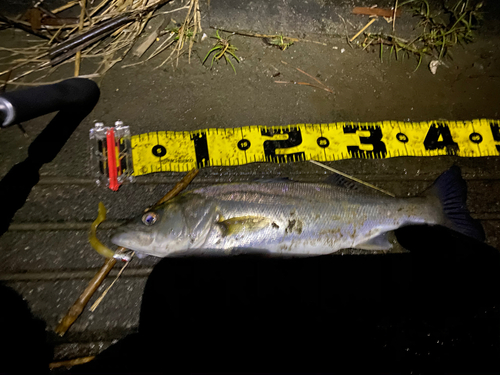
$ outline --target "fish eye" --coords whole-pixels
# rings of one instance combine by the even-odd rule
[[[157,220],[158,219],[158,215],[154,212],[150,212],[143,215],[142,220],[144,224],[149,226],[154,224]]]

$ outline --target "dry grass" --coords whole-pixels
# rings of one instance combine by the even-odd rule
[[[189,61],[191,56],[191,51],[197,35],[201,30],[199,0],[188,0],[182,6],[167,12],[158,12],[159,7],[173,0],[104,0],[95,2],[88,7],[81,7],[81,16],[79,25],[72,25],[52,26],[44,25],[37,32],[46,37],[44,42],[43,38],[36,45],[24,48],[10,48],[0,47],[3,56],[0,59],[0,66],[9,65],[0,72],[0,84],[6,85],[10,84],[17,85],[21,84],[20,80],[34,73],[43,73],[33,82],[28,85],[45,84],[41,80],[52,73],[62,65],[70,63],[75,64],[75,76],[80,76],[80,65],[87,75],[93,77],[102,76],[110,69],[125,58],[143,32],[148,21],[153,17],[167,13],[181,11],[187,9],[187,14],[180,28],[175,32],[171,31],[171,37],[153,52],[145,61],[149,60],[162,52],[169,47],[173,46],[170,55],[162,62],[160,66],[175,59],[176,66],[180,57],[187,49]],[[106,21],[113,20],[124,16],[129,17],[128,22],[119,26],[110,34],[72,51],[61,61],[54,60],[50,53],[55,48],[62,43],[99,28]],[[69,1],[65,8],[80,5],[84,5],[86,1]],[[15,20],[23,26],[31,26],[28,22]],[[64,6],[51,11],[57,13],[64,10]],[[84,64],[90,60],[93,64]]]

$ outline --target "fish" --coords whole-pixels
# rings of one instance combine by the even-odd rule
[[[329,254],[344,249],[355,249],[375,251],[390,250],[395,246],[390,234],[397,229],[409,225],[440,225],[476,239],[484,240],[484,232],[480,224],[472,218],[466,206],[467,186],[458,167],[452,167],[439,176],[432,186],[418,196],[406,198],[396,198],[361,192],[348,183],[309,183],[284,180],[277,180],[219,184],[190,190],[135,218],[117,229],[110,240],[113,244],[133,250],[138,254],[160,257],[239,254],[243,253],[282,256],[311,256]]]

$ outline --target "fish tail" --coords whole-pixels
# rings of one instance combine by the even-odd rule
[[[479,222],[473,219],[470,214],[466,205],[467,195],[467,186],[465,181],[462,177],[460,167],[454,166],[439,176],[431,187],[424,193],[428,196],[434,196],[438,198],[441,203],[445,219],[444,226],[448,227],[460,233],[479,240],[484,241],[485,237],[484,230]]]

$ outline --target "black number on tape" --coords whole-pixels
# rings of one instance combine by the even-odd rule
[[[263,146],[266,159],[270,159],[275,162],[280,162],[304,160],[305,158],[305,153],[301,152],[289,153],[276,155],[276,149],[283,149],[295,147],[302,143],[302,138],[300,129],[294,127],[289,129],[277,129],[279,130],[272,129],[262,130],[260,135],[272,137],[277,134],[288,134],[288,139],[284,140],[265,140]]]
[[[409,140],[406,134],[402,133],[398,133],[396,136],[397,140],[403,143],[407,143]]]
[[[243,139],[238,142],[237,146],[240,150],[244,151],[250,148],[251,144],[249,140]]]
[[[492,132],[493,137],[496,142],[500,142],[500,129],[499,125],[494,123],[490,123],[490,127]],[[496,145],[496,148],[499,153],[500,151],[500,145]]]
[[[207,138],[206,133],[202,132],[200,133],[191,135],[191,139],[194,143],[197,164],[199,168],[209,166],[210,162],[208,149]]]
[[[430,151],[440,149],[445,149],[449,155],[455,155],[459,151],[459,147],[457,143],[453,139],[448,125],[440,123],[436,123],[431,125],[424,141],[424,145],[425,149]]]
[[[317,140],[317,142],[318,146],[322,148],[326,148],[328,147],[330,143],[328,139],[324,137],[319,137]]]
[[[161,157],[165,156],[167,153],[167,151],[165,147],[161,145],[157,145],[152,148],[152,152],[154,156]]]
[[[373,158],[377,157],[382,158],[386,157],[387,151],[385,143],[381,141],[382,137],[382,130],[380,126],[371,127],[365,126],[352,125],[347,125],[343,127],[344,134],[350,134],[355,133],[358,131],[370,131],[370,137],[359,137],[361,145],[372,145],[374,150],[363,150],[358,146],[347,146],[348,151],[354,156],[360,158]]]
[[[477,133],[473,133],[471,134],[470,134],[469,138],[471,141],[472,142],[478,144],[482,142],[483,140],[483,138],[481,134]]]

